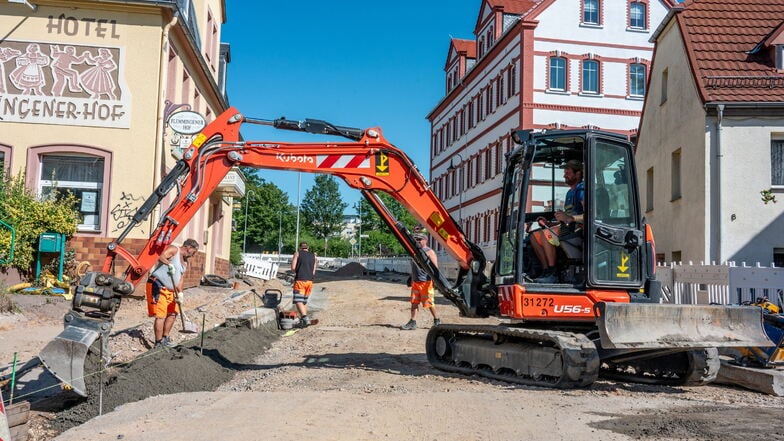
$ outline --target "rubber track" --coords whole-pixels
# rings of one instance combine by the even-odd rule
[[[426,344],[426,350],[429,362],[437,369],[469,375],[478,375],[497,380],[525,385],[563,389],[589,386],[597,379],[600,366],[600,361],[595,344],[583,335],[566,332],[493,326],[451,325],[447,324],[431,328],[428,334]],[[512,337],[512,341],[521,340],[536,344],[543,343],[559,349],[563,363],[561,376],[557,378],[538,379],[525,376],[510,374],[500,374],[487,369],[479,369],[457,366],[454,362],[441,359],[437,354],[435,348],[437,336],[445,333],[492,336],[497,335]]]
[[[681,353],[677,353],[678,357],[666,356],[638,362],[620,363],[608,363],[610,367],[602,369],[600,374],[602,378],[639,383],[676,386],[698,386],[707,384],[715,380],[720,367],[718,352],[714,347],[705,349],[694,349]]]

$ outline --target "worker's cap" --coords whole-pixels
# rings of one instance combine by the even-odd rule
[[[583,166],[582,164],[579,160],[573,159],[568,161],[561,167],[563,168],[567,168],[572,170],[576,172],[579,171],[579,172],[583,172]]]
[[[426,240],[428,239],[427,235],[418,233],[413,235],[414,240]]]

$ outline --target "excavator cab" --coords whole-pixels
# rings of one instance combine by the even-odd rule
[[[642,292],[652,268],[646,241],[646,228],[639,210],[631,146],[626,139],[615,134],[590,130],[533,133],[529,131],[514,132],[515,141],[523,145],[509,155],[505,177],[496,269],[501,283],[531,284],[539,280],[545,263],[537,254],[535,241],[544,237],[556,248],[555,277],[547,283],[573,286],[582,289],[587,287],[617,289]],[[578,182],[566,183],[564,170],[567,166],[580,169]],[[560,225],[555,218],[558,211],[577,216],[574,223]],[[581,195],[569,197],[571,187]]]

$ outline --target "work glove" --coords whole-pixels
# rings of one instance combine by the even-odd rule
[[[175,295],[176,302],[181,305],[183,304],[184,300],[184,296],[182,292],[177,292]]]

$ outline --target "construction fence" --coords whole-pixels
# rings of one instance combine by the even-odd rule
[[[678,304],[720,304],[725,305],[751,303],[765,296],[773,303],[783,306],[784,300],[784,268],[756,266],[736,266],[733,261],[724,265],[665,264],[656,267],[656,277],[662,284],[666,302]]]

